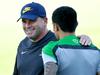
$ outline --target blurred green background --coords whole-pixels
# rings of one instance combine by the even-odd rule
[[[21,23],[20,20],[17,24],[16,20],[19,18],[20,14],[20,10],[23,5],[29,2],[32,2],[33,0],[2,0],[0,3],[0,75],[12,75],[14,65],[15,61],[16,54],[17,50],[17,47],[19,43],[25,36],[25,35],[22,29]],[[48,29],[52,29],[51,15],[54,9],[55,9],[60,6],[65,5],[71,6],[77,11],[78,15],[78,19],[79,25],[76,32],[77,35],[84,34],[89,35],[92,40],[92,41],[96,46],[100,48],[100,1],[98,0],[35,0],[33,1],[38,2],[45,6],[47,12],[48,22]]]

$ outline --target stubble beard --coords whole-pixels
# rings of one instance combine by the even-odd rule
[[[41,34],[40,28],[37,27],[34,33],[31,37],[29,37],[31,40],[36,41],[37,39]]]

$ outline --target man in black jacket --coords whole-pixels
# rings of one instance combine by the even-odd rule
[[[43,75],[44,70],[43,67],[43,63],[41,55],[42,48],[50,41],[52,40],[56,40],[55,34],[48,30],[47,27],[47,20],[45,8],[40,4],[38,3],[33,2],[28,4],[24,5],[21,11],[21,15],[19,19],[18,18],[18,22],[21,18],[22,21],[23,29],[26,35],[27,35],[20,43],[18,47],[18,51],[17,52],[15,65],[13,75]],[[82,44],[87,44],[85,45],[89,44],[90,40],[87,36],[81,36],[80,40]]]

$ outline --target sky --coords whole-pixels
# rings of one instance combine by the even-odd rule
[[[42,4],[45,8],[47,12],[48,24],[48,29],[52,30],[52,23],[51,19],[52,13],[56,8],[61,6],[65,6],[65,5],[73,7],[77,12],[78,16],[78,27],[76,31],[76,34],[79,35],[83,34],[87,35],[91,38],[93,43],[98,47],[100,48],[100,0],[2,0],[0,3],[0,61],[3,61],[1,62],[0,63],[0,75],[11,75],[13,69],[14,61],[16,55],[17,49],[17,47],[19,43],[25,36],[25,35],[22,29],[21,21],[17,22],[16,22],[19,17],[20,17],[20,11],[23,5],[24,5],[33,1]],[[6,67],[8,67],[8,68],[7,72],[5,72]],[[11,59],[8,59],[9,58]]]

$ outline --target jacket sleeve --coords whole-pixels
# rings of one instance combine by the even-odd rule
[[[13,75],[18,75],[17,63],[17,58],[16,56],[15,64],[14,68]]]

